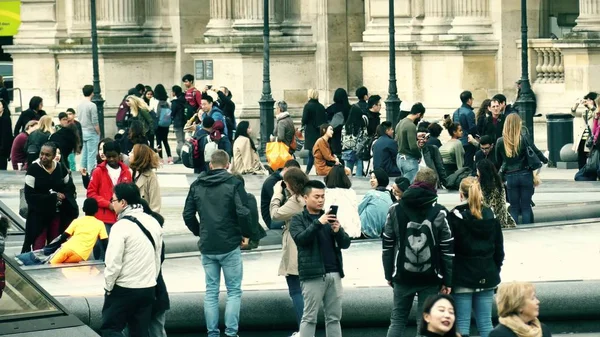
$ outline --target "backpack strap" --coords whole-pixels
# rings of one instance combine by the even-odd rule
[[[152,245],[155,251],[156,247],[155,242],[148,230],[141,224],[139,220],[132,216],[124,216],[123,219],[126,219],[137,224],[140,229],[145,235],[148,239]]]

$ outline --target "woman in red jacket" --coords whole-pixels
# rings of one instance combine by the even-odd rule
[[[132,177],[129,167],[121,161],[121,154],[119,143],[114,142],[106,142],[103,147],[103,152],[106,159],[93,170],[91,179],[87,189],[87,197],[96,199],[98,206],[98,211],[94,217],[105,223],[107,233],[110,235],[111,226],[116,222],[116,214],[112,205],[111,200],[114,186],[121,183],[132,183]],[[94,255],[96,258],[103,257],[100,245],[94,246]]]

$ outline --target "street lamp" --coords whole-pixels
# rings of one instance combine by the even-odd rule
[[[521,67],[521,91],[516,103],[520,115],[529,131],[530,141],[533,142],[534,138],[534,133],[533,118],[535,111],[535,101],[529,80],[528,67],[528,40],[527,13],[526,0],[521,0],[521,38],[522,44]]]
[[[394,129],[397,122],[395,119],[399,117],[401,100],[398,98],[397,92],[395,58],[395,23],[394,4],[394,0],[389,0],[389,72],[389,77],[388,96],[385,102],[386,106],[386,121],[392,122]]]
[[[100,139],[104,138],[104,115],[103,106],[105,102],[101,95],[101,92],[99,76],[98,53],[97,28],[96,0],[90,0],[91,9],[90,11],[92,47],[93,69],[93,86],[94,88],[92,102],[96,104],[97,108],[100,131]]]
[[[269,39],[269,0],[263,0],[264,9],[263,50],[263,84],[262,95],[259,101],[260,111],[260,135],[261,133],[260,149],[259,153],[262,161],[266,162],[265,152],[267,143],[274,126],[274,104],[275,102],[271,94],[270,77],[270,71],[269,66],[270,62]]]

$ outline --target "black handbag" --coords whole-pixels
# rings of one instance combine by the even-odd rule
[[[527,168],[532,171],[538,170],[538,169],[542,167],[542,162],[536,153],[533,149],[526,137],[523,137],[525,148],[525,153],[527,161]]]
[[[600,159],[600,150],[598,150],[595,146],[591,151],[584,167],[583,168],[585,177],[586,176],[591,176],[596,175],[599,167]]]

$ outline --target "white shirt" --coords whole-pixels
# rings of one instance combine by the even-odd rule
[[[138,219],[151,235],[154,240],[156,247],[154,251],[151,243],[148,238],[136,224],[126,219],[119,219],[112,227],[105,259],[106,266],[104,272],[106,290],[111,291],[116,284],[121,287],[138,289],[156,286],[156,282],[161,266],[160,259],[163,241],[162,229],[159,224],[152,216],[145,214],[141,208],[132,209],[128,208],[118,216],[130,215]]]
[[[112,168],[110,165],[106,165],[107,170],[113,184],[113,186],[116,186],[118,184],[118,180],[120,176],[121,172],[121,168],[120,166],[116,169]]]

